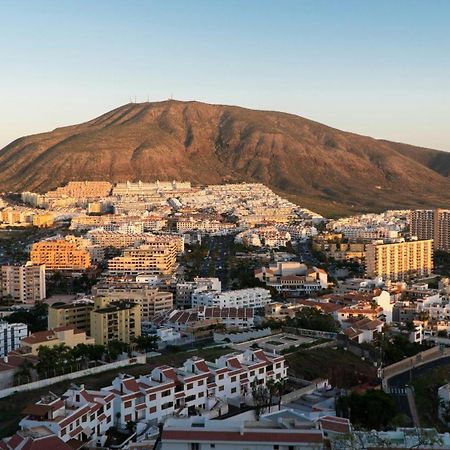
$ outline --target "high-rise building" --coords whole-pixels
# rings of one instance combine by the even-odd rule
[[[173,308],[173,294],[170,292],[161,291],[157,288],[152,288],[146,284],[129,282],[122,283],[98,285],[93,288],[93,294],[97,296],[107,297],[111,301],[126,301],[139,304],[141,308],[141,318],[142,322],[148,322],[158,315]]]
[[[50,240],[33,243],[31,251],[31,261],[35,264],[45,264],[47,270],[54,270],[69,271],[84,270],[90,267],[91,263],[89,252],[85,249],[81,248],[75,243],[64,240]]]
[[[450,252],[450,209],[436,209],[434,210],[416,210],[411,213],[411,235],[415,236],[419,239],[434,239],[434,249]]]
[[[96,297],[94,301],[81,301],[70,304],[49,306],[49,329],[64,327],[75,327],[80,330],[86,331],[94,339],[96,344],[105,345],[112,341],[131,342],[132,338],[141,334],[141,307],[139,304],[125,300],[115,300],[113,297]]]
[[[29,262],[24,265],[16,266],[0,266],[0,298],[5,298],[10,297],[11,300],[17,303],[22,303],[33,304],[37,301],[43,300],[46,296],[45,265],[35,265]]]
[[[51,329],[69,326],[73,326],[78,329],[90,333],[90,313],[94,308],[94,302],[90,300],[80,300],[70,304],[58,304],[49,306],[48,313],[48,328]]]
[[[388,279],[394,281],[426,276],[430,275],[433,267],[433,240],[413,240],[388,243],[381,241],[375,241],[367,246],[366,259],[366,268],[367,276],[372,278],[380,276],[384,279]]]
[[[118,341],[127,343],[131,342],[133,338],[141,335],[141,308],[138,304],[125,301],[121,301],[113,302],[106,297],[97,297],[95,300],[95,308],[90,313],[91,336],[95,339],[95,343],[99,345],[106,345],[112,341]]]

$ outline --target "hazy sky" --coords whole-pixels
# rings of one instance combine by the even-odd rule
[[[127,102],[136,95],[137,101],[163,100],[169,97],[292,112],[349,131],[441,149],[450,151],[450,0],[371,0],[234,0],[132,1],[0,0],[0,147],[21,136],[87,120]]]

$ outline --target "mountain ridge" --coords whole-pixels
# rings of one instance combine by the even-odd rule
[[[114,182],[120,181],[184,179],[200,184],[247,181],[265,183],[277,192],[310,208],[325,212],[342,212],[380,210],[395,207],[444,207],[450,205],[450,153],[364,136],[341,130],[289,113],[253,110],[236,106],[214,105],[193,101],[186,102],[170,100],[162,102],[130,103],[116,108],[86,122],[57,128],[51,131],[18,138],[0,150],[0,190],[27,190],[46,191],[71,180],[105,179]]]

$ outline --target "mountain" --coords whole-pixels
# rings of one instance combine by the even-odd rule
[[[188,180],[201,184],[247,181],[265,183],[277,192],[310,208],[328,214],[396,208],[450,206],[450,153],[385,141],[338,130],[295,115],[278,112],[252,110],[238,107],[169,100],[161,102],[124,105],[88,122],[56,129],[50,132],[19,138],[0,151],[0,190],[26,190],[45,191],[71,180],[149,181],[154,180]]]

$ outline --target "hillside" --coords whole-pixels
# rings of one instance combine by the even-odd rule
[[[71,180],[96,180],[103,179],[112,181],[139,180],[143,181],[181,179],[201,184],[231,181],[255,181],[265,183],[276,191],[308,207],[326,213],[341,213],[402,207],[450,206],[450,153],[427,149],[375,139],[337,130],[295,115],[277,112],[251,110],[237,107],[170,100],[156,103],[127,104],[85,123],[56,129],[50,132],[19,138],[0,151],[0,190],[28,190],[45,191]]]

